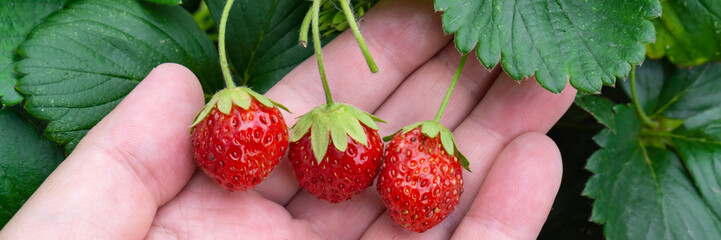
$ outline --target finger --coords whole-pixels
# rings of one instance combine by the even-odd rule
[[[403,126],[417,121],[433,119],[456,70],[461,57],[453,44],[449,43],[444,49],[414,72],[383,104],[375,114],[389,123],[380,125],[380,132],[382,136],[391,134]],[[374,188],[370,188],[346,202],[338,204],[331,204],[319,199],[305,191],[301,191],[287,206],[289,210],[295,217],[308,220],[319,232],[329,239],[358,239],[383,210],[380,198]],[[498,68],[491,72],[483,68],[475,56],[471,56],[460,78],[454,95],[450,100],[442,122],[446,126],[453,129],[467,116],[478,102],[499,72]],[[348,228],[345,219],[354,219],[354,228]]]
[[[453,239],[467,239],[480,237],[484,239],[536,239],[550,211],[554,199],[560,186],[562,171],[561,155],[553,140],[540,133],[526,133],[515,139],[502,151],[490,170],[475,200],[453,235]]]
[[[373,112],[411,72],[438,52],[450,40],[442,31],[438,15],[434,11],[431,1],[401,0],[397,1],[381,1],[364,15],[360,27],[370,51],[379,67],[379,72],[375,74],[370,73],[355,39],[350,31],[346,31],[323,48],[323,55],[330,88],[336,101],[352,104],[368,112]],[[325,103],[324,93],[321,85],[315,58],[311,57],[294,69],[265,95],[287,105],[294,113],[285,115],[285,118],[291,126],[297,117],[319,105]],[[287,161],[283,160],[267,179],[256,188],[262,195],[284,205],[296,194],[299,189]]]
[[[252,191],[230,193],[223,189],[218,187],[216,183],[205,175],[202,171],[198,170],[185,187],[177,196],[159,209],[151,227],[145,239],[234,239],[319,239],[317,235],[305,221],[293,219],[283,206],[268,200],[256,192]]]
[[[195,168],[190,149],[189,127],[196,113],[203,106],[203,94],[199,83],[193,73],[178,64],[163,64],[152,71],[115,109],[93,128],[72,153],[49,177],[33,195],[6,227],[3,238],[17,234],[6,239],[25,238],[36,239],[89,237],[87,238],[108,238],[137,239],[142,237],[149,227],[156,210],[178,192],[187,181]]]
[[[421,234],[414,234],[401,228],[390,219],[389,215],[385,213],[373,224],[364,238],[372,239],[393,236],[403,239],[430,239],[449,238],[470,206],[486,175],[490,166],[504,147],[514,138],[526,132],[547,132],[572,103],[576,90],[569,86],[559,94],[553,94],[544,89],[533,79],[527,79],[519,83],[513,80],[506,74],[502,73],[475,109],[454,131],[454,136],[459,148],[469,160],[472,173],[463,172],[464,190],[459,204],[453,213],[437,226]]]

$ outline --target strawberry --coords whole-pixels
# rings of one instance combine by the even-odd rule
[[[380,119],[346,104],[334,103],[330,105],[322,105],[301,117],[293,127],[290,136],[289,158],[295,175],[301,187],[318,198],[334,203],[345,201],[372,185],[373,181],[376,177],[382,160],[383,144],[377,132],[378,128],[374,121],[381,121]]]
[[[434,121],[428,121],[408,126],[394,135],[385,152],[385,160],[381,168],[377,188],[383,203],[388,209],[389,214],[394,221],[409,230],[416,232],[424,232],[444,220],[458,205],[463,188],[463,182],[461,170],[462,164],[467,168],[469,162],[457,151],[450,131]]]
[[[348,139],[348,145],[345,151],[340,151],[332,146],[332,142],[328,143],[328,149],[320,163],[317,162],[311,149],[310,132],[306,133],[299,141],[290,143],[289,157],[296,177],[301,186],[309,192],[319,198],[334,203],[345,201],[370,186],[377,175],[381,163],[383,143],[376,130],[363,125],[363,129],[368,138],[368,146],[363,145],[352,139]]]
[[[252,188],[264,180],[275,166],[279,163],[280,159],[284,154],[288,145],[288,130],[282,115],[276,106],[282,106],[245,87],[237,87],[223,90],[215,95],[199,114],[194,122],[192,132],[192,140],[194,156],[202,170],[222,187],[229,191],[244,191]]]

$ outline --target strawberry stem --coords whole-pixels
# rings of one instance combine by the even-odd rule
[[[225,39],[225,35],[229,12],[233,4],[234,0],[228,0],[223,10],[221,17],[219,29],[219,51],[220,61],[222,72],[227,88],[234,88],[235,86],[231,76],[228,63],[227,58]]]
[[[464,55],[463,55],[458,66],[457,70],[449,87],[441,105],[435,117],[434,121],[439,122],[440,122],[442,116],[454,89],[457,82],[459,78],[465,64],[468,54]]]
[[[304,18],[300,29],[299,42],[303,47],[307,47],[308,33],[313,11],[311,7]]]
[[[315,53],[317,61],[318,68],[324,90],[327,103],[328,107],[329,107],[333,104],[333,100],[331,94],[327,81],[322,58],[322,50],[319,29],[319,14],[320,4],[321,0],[313,0],[312,11],[312,21],[313,23],[311,27],[312,31],[314,46]]]
[[[359,45],[371,72],[374,73],[378,72],[378,68],[371,55],[366,45],[358,27],[356,23],[355,16],[354,18],[353,12],[350,7],[349,0],[340,0],[342,8],[347,20],[347,22],[353,33]]]
[[[638,99],[636,91],[636,73],[635,75],[636,70],[636,66],[634,65],[633,65],[631,70],[631,74],[630,79],[632,96],[635,109],[640,119],[642,120],[643,124],[654,129],[656,129],[659,127],[659,123],[651,119],[647,116],[645,112],[642,108]]]

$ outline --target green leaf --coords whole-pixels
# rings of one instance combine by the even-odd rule
[[[516,80],[534,75],[539,83],[545,88],[554,93],[560,92],[569,80],[574,87],[583,91],[593,93],[601,89],[602,84],[612,85],[617,77],[626,76],[632,64],[644,61],[645,49],[643,43],[651,42],[655,35],[653,25],[646,19],[660,16],[661,6],[656,0],[598,0],[576,1],[571,0],[551,1],[457,0],[435,0],[435,8],[445,12],[442,17],[444,30],[448,33],[455,33],[455,45],[464,54],[475,48],[479,59],[488,68],[492,68],[500,61],[505,71]]]
[[[693,178],[696,185],[707,204],[716,215],[717,218],[721,218],[721,190],[721,163],[721,141],[707,142],[699,142],[698,140],[686,138],[674,138],[673,141],[690,174]]]
[[[616,132],[606,129],[597,134],[595,139],[602,148],[593,154],[588,160],[587,168],[594,173],[583,190],[585,195],[595,199],[591,220],[604,224],[605,237],[609,239],[721,239],[721,220],[713,214],[712,209],[703,199],[696,188],[691,178],[687,175],[679,157],[674,152],[657,148],[644,146],[638,135],[641,129],[641,124],[632,107],[619,105],[615,109],[614,121],[617,128]]]
[[[64,158],[62,148],[38,134],[37,130],[24,118],[9,109],[0,109],[0,116],[0,148],[0,228],[5,225],[46,178]]]
[[[665,0],[661,2],[663,9],[663,14],[661,18],[652,20],[657,33],[656,39],[655,43],[647,45],[648,52],[648,56],[652,58],[659,58],[666,57],[675,64],[685,66],[694,66],[710,61],[716,61],[721,60],[721,1],[715,0]]]
[[[161,4],[172,5],[178,5],[182,3],[182,1],[180,0],[145,0],[147,1]]]
[[[329,121],[328,116],[318,116],[313,123],[311,130],[311,146],[315,157],[318,163],[320,163],[325,155],[328,147],[329,141]]]
[[[175,62],[187,66],[198,76],[206,93],[213,93],[222,86],[217,55],[212,44],[207,37],[197,26],[190,15],[181,6],[165,6],[141,1],[123,0],[79,0],[68,3],[65,8],[48,17],[46,22],[38,26],[17,51],[25,57],[17,66],[17,71],[27,75],[21,78],[17,87],[22,93],[27,95],[26,109],[36,117],[51,121],[44,133],[52,140],[66,145],[66,150],[71,151],[88,130],[113,109],[155,66],[165,62]]]
[[[688,119],[681,128],[677,129],[670,135],[674,144],[701,194],[717,217],[721,219],[721,181],[721,106],[707,111]]]
[[[721,63],[708,63],[692,68],[677,68],[669,62],[653,61],[648,60],[644,63],[643,67],[637,69],[637,93],[642,106],[651,117],[660,116],[679,119],[684,119],[693,116],[710,108],[717,106],[721,100]],[[629,81],[625,81],[622,85],[629,96],[631,97]]]
[[[253,0],[236,0],[231,9],[227,25],[226,42],[230,62],[237,72],[242,85],[245,85],[261,93],[265,92],[295,67],[313,54],[312,48],[302,48],[298,42],[298,34],[302,20],[310,6],[310,2],[294,0],[260,1]],[[210,12],[218,24],[226,0],[208,0],[207,2]]]
[[[0,9],[0,98],[2,105],[14,105],[23,101],[23,96],[14,89],[18,79],[13,70],[14,66],[19,58],[15,52],[17,47],[36,26],[44,21],[47,16],[56,11],[61,9],[68,0],[39,0],[35,1],[19,0],[4,0]]]
[[[615,124],[613,120],[613,102],[606,98],[600,96],[594,95],[589,95],[580,93],[575,97],[574,103],[588,112],[600,123],[615,132]]]

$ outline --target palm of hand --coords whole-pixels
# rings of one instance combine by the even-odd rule
[[[518,84],[498,69],[485,71],[475,57],[471,55],[441,123],[454,132],[459,147],[470,160],[473,173],[464,172],[464,192],[459,206],[444,222],[422,234],[410,233],[391,221],[373,187],[343,203],[331,204],[317,199],[298,187],[286,158],[256,190],[232,193],[223,190],[196,168],[191,156],[188,126],[202,104],[202,93],[196,79],[188,70],[176,65],[163,65],[150,74],[119,106],[90,132],[70,157],[57,169],[0,234],[1,238],[28,231],[30,222],[47,224],[45,231],[30,231],[35,237],[72,235],[82,231],[83,236],[110,238],[194,239],[207,238],[282,239],[404,239],[477,238],[494,239],[535,238],[544,222],[560,182],[561,166],[559,153],[554,143],[543,134],[555,123],[572,102],[575,91],[569,87],[559,95],[550,94],[531,79]],[[389,122],[379,126],[381,136],[389,135],[405,125],[432,118],[452,77],[460,58],[450,38],[444,35],[430,2],[406,1],[383,1],[365,15],[361,28],[381,71],[373,75],[364,67],[363,58],[351,34],[346,31],[323,49],[330,86],[337,101],[352,104]],[[295,112],[284,116],[289,125],[301,114],[325,102],[314,59],[309,59],[296,68],[265,95],[282,103]],[[91,229],[83,228],[88,222],[97,227]]]

